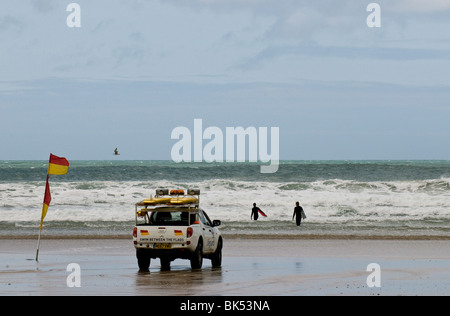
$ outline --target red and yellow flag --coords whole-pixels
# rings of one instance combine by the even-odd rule
[[[43,222],[48,210],[51,200],[51,196],[49,184],[49,175],[63,175],[68,173],[69,163],[66,158],[60,157],[50,154],[47,178],[46,183],[46,187],[44,197],[42,213],[40,227],[41,231],[42,229]]]
[[[48,175],[63,175],[67,174],[69,166],[69,163],[66,158],[62,157],[58,157],[52,154],[51,153],[50,157],[48,169]]]
[[[47,213],[51,200],[51,196],[49,184],[49,176],[47,175],[46,187],[45,191],[44,198],[43,206],[41,219],[40,228],[42,230],[43,221]]]

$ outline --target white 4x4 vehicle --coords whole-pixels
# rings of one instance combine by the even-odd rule
[[[211,259],[212,267],[221,267],[223,240],[218,227],[222,223],[218,220],[211,221],[206,213],[199,206],[200,190],[189,190],[186,196],[183,190],[172,190],[169,195],[168,190],[156,190],[156,196],[136,204],[136,225],[133,231],[133,239],[139,268],[144,271],[149,269],[151,259],[160,258],[162,270],[170,270],[170,262],[178,258],[189,259],[193,269],[202,268],[203,258]]]

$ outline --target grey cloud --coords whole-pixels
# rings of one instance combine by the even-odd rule
[[[188,7],[195,10],[208,10],[219,14],[224,13],[245,11],[250,12],[257,16],[267,17],[273,19],[272,28],[266,33],[266,37],[275,38],[280,37],[291,38],[302,36],[311,37],[316,32],[328,28],[347,31],[356,24],[364,23],[368,15],[367,5],[372,2],[379,3],[381,7],[382,19],[387,18],[391,19],[391,23],[407,21],[414,24],[419,19],[425,19],[434,23],[436,19],[448,22],[450,15],[450,0],[380,0],[368,1],[346,0],[323,0],[319,1],[301,0],[191,0],[164,0],[163,3],[170,3],[174,5]]]
[[[446,11],[450,11],[450,0],[425,0],[427,1],[421,0],[397,0],[392,2],[392,5],[388,7],[395,11],[405,12],[426,13],[424,14],[430,13]]]
[[[40,12],[46,13],[52,11],[58,7],[58,1],[56,0],[31,0],[30,2],[32,7],[36,10]],[[69,3],[70,2],[66,3],[69,4]]]
[[[424,49],[402,48],[378,47],[332,46],[321,46],[311,43],[307,44],[294,46],[275,46],[267,48],[261,51],[255,56],[242,63],[238,68],[247,69],[254,68],[270,60],[286,56],[311,57],[332,58],[330,57],[349,59],[353,60],[358,59],[400,60],[423,60],[450,59],[450,51],[438,49]]]
[[[332,0],[315,1],[301,0],[285,0],[281,1],[269,0],[193,0],[189,1],[177,0],[169,0],[165,1],[174,5],[189,7],[195,10],[207,10],[218,14],[223,13],[249,12],[255,16],[265,18],[272,20],[271,26],[265,34],[266,39],[275,39],[307,37],[310,38],[314,35],[316,31],[320,31],[325,28],[342,29],[346,30],[354,25],[355,21],[361,21],[365,22],[367,16],[366,7],[368,3],[363,3],[359,1],[349,0],[342,0],[338,1]]]
[[[21,21],[14,17],[9,15],[1,17],[0,15],[0,31],[20,31],[23,29],[24,25]]]

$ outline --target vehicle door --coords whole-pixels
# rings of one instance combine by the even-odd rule
[[[199,218],[203,225],[204,248],[204,252],[210,253],[214,251],[215,249],[215,230],[212,224],[212,223],[204,211],[200,210],[199,211]]]

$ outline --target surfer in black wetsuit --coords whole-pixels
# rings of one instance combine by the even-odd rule
[[[301,224],[302,217],[304,216],[304,212],[302,207],[299,204],[299,202],[296,202],[296,207],[294,208],[293,219],[294,221],[294,217],[296,218],[296,222],[297,226],[300,226]]]
[[[257,220],[259,215],[258,213],[259,209],[256,205],[256,203],[253,203],[253,206],[251,215],[251,219],[254,219],[255,221]]]

